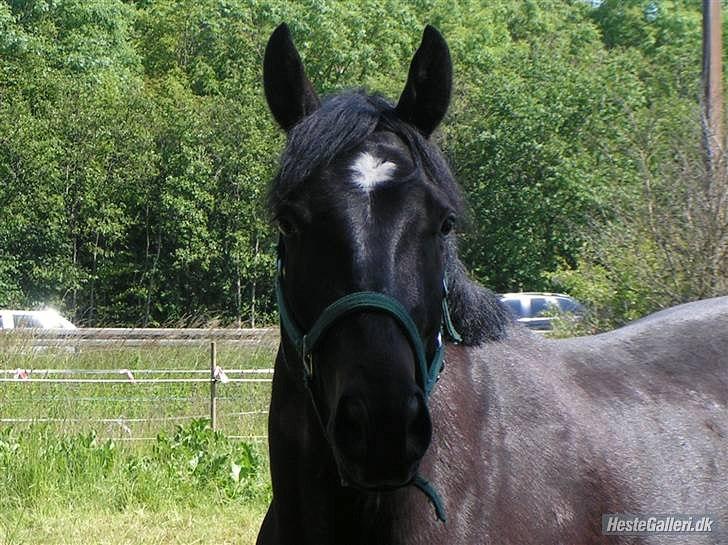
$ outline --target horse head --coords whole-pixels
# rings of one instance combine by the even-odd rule
[[[264,67],[265,93],[273,116],[287,134],[287,144],[270,195],[270,208],[280,231],[278,291],[282,322],[282,347],[288,369],[304,376],[324,434],[330,445],[342,481],[359,488],[381,490],[401,487],[411,482],[431,440],[431,424],[426,398],[440,369],[447,258],[461,204],[460,192],[440,152],[427,140],[447,111],[451,87],[451,61],[446,43],[437,30],[428,26],[410,67],[407,81],[396,107],[380,97],[353,90],[321,101],[305,74],[303,65],[286,26],[281,24],[272,35],[266,49]]]

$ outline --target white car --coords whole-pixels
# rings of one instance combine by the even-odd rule
[[[519,322],[531,329],[544,331],[551,330],[555,313],[568,313],[578,316],[584,313],[583,305],[568,295],[553,293],[521,292],[523,293],[507,293],[499,296]]]
[[[0,310],[0,330],[26,329],[30,328],[41,329],[76,329],[75,325],[60,315],[57,310],[49,309],[44,310],[33,311],[23,310]]]

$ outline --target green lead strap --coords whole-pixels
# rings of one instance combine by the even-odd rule
[[[444,359],[445,349],[442,343],[438,347],[433,359],[424,387],[425,400],[428,401],[431,393],[439,378],[440,373],[444,367]]]
[[[279,260],[278,264],[279,270],[275,283],[275,290],[281,324],[282,328],[296,348],[297,351],[301,352],[303,341],[303,335],[297,325],[288,312],[288,307],[286,303],[281,282],[281,266]]]
[[[436,513],[437,519],[444,523],[448,522],[447,521],[444,505],[442,499],[432,484],[428,481],[419,475],[416,476],[412,484],[425,494],[433,505]]]

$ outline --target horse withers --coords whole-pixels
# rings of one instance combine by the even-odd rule
[[[281,319],[281,342],[276,361],[269,417],[269,445],[273,498],[258,537],[258,545],[325,545],[524,544],[728,543],[728,297],[674,307],[609,334],[558,341],[540,339],[515,324],[494,294],[470,281],[457,255],[454,231],[463,208],[462,195],[438,149],[428,139],[447,111],[451,89],[451,62],[446,42],[433,27],[426,28],[397,105],[363,91],[348,91],[321,101],[307,78],[287,27],[281,24],[268,41],[264,66],[265,93],[274,118],[287,134],[287,143],[270,194],[270,209],[280,231],[276,292]],[[604,532],[602,516],[610,514],[714,516],[711,532],[627,535]]]

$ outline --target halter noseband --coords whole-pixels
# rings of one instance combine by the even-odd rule
[[[453,326],[447,302],[448,289],[446,274],[443,280],[442,309],[442,321],[437,340],[437,346],[431,360],[427,362],[425,344],[413,319],[401,303],[393,297],[380,292],[368,291],[361,291],[348,294],[336,300],[325,308],[308,331],[304,332],[296,322],[288,308],[283,288],[284,270],[281,257],[282,244],[279,244],[275,290],[282,331],[294,347],[302,365],[304,381],[325,436],[329,440],[310,385],[313,375],[313,354],[326,332],[344,317],[356,312],[371,311],[378,311],[389,315],[398,323],[407,336],[415,356],[419,374],[419,379],[426,403],[444,367],[444,352],[443,333],[447,333],[454,342],[461,342],[461,338]],[[438,519],[445,522],[445,514],[441,498],[433,486],[420,475],[416,475],[413,484],[429,497],[434,506]]]
[[[395,319],[406,334],[416,357],[422,389],[427,400],[444,366],[444,345],[442,341],[442,333],[444,328],[455,342],[462,340],[452,325],[446,300],[447,290],[446,281],[443,281],[444,293],[442,300],[444,322],[437,340],[437,347],[429,365],[426,356],[425,345],[413,320],[407,311],[397,299],[383,293],[370,291],[361,291],[348,294],[338,299],[325,308],[308,332],[304,333],[294,320],[288,309],[282,285],[282,268],[279,260],[275,289],[282,329],[293,345],[303,365],[304,376],[307,381],[313,377],[313,354],[324,335],[333,325],[345,316],[353,313],[371,310],[383,312]]]

